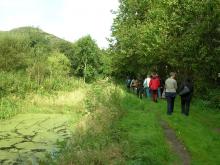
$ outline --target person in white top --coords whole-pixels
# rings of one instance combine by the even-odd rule
[[[144,81],[143,85],[145,90],[146,96],[146,97],[150,98],[151,97],[149,85],[151,79],[149,75],[148,74]]]
[[[176,73],[172,72],[171,71],[170,76],[165,82],[165,94],[167,101],[167,114],[170,115],[173,113],[174,105],[175,98],[176,94],[177,87],[177,83],[175,79],[176,77]]]

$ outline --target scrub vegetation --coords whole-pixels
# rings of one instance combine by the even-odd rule
[[[112,27],[112,35],[109,39],[109,48],[101,50],[91,36],[87,35],[72,43],[59,38],[34,27],[23,27],[6,31],[0,31],[0,122],[6,122],[20,114],[59,114],[70,115],[74,121],[71,128],[71,138],[63,142],[59,142],[60,150],[52,154],[48,153],[46,159],[42,157],[41,164],[95,164],[147,164],[154,165],[175,164],[210,165],[219,164],[220,142],[220,111],[220,79],[219,75],[220,69],[220,29],[219,0],[183,0],[120,0],[120,5],[118,11],[113,11],[115,17]],[[166,101],[160,98],[157,104],[146,98],[140,99],[126,90],[124,80],[128,76],[143,77],[150,73],[155,72],[165,79],[171,70],[176,72],[178,84],[185,76],[189,76],[193,79],[194,87],[194,93],[189,117],[183,116],[180,112],[180,99],[176,98],[173,116],[166,116]],[[0,164],[6,160],[0,160]]]

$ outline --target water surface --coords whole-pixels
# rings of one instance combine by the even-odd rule
[[[38,164],[38,161],[45,159],[45,154],[48,153],[52,155],[59,149],[57,143],[59,141],[63,141],[70,137],[70,133],[69,122],[71,118],[71,115],[53,114],[20,114],[9,120],[0,121],[0,165],[30,164]]]

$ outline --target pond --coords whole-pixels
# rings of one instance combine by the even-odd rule
[[[61,142],[67,139],[72,135],[70,130],[69,123],[71,119],[71,115],[53,114],[20,114],[8,120],[0,121],[0,165],[31,164],[38,164],[39,160],[45,159],[45,155],[49,153],[50,155],[54,155],[59,149],[57,142]]]

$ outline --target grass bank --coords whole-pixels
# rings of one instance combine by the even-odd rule
[[[163,128],[159,122],[165,121],[174,132],[178,141],[183,144],[184,148],[189,155],[191,164],[195,165],[199,164],[204,165],[208,164],[213,165],[218,164],[220,160],[218,153],[220,153],[220,139],[219,135],[220,121],[220,116],[219,112],[213,109],[208,109],[201,106],[202,104],[197,100],[193,101],[190,112],[190,117],[183,116],[180,112],[180,102],[179,98],[176,99],[174,112],[172,116],[166,116],[166,101],[160,99],[158,103],[154,103],[149,99],[145,98],[141,100],[137,98],[134,94],[128,93],[119,87],[117,87],[113,84],[104,82],[88,87],[89,90],[86,96],[85,104],[86,111],[85,115],[81,120],[76,129],[71,141],[63,145],[63,149],[56,159],[51,159],[41,164],[77,164],[81,165],[90,164],[125,164],[131,165],[142,164],[159,165],[182,164],[181,160],[178,154],[173,151],[165,136]]]
[[[107,81],[100,81],[94,84],[86,85],[79,81],[73,81],[62,91],[58,91],[51,93],[46,92],[43,88],[33,92],[26,93],[24,98],[13,94],[13,92],[5,92],[11,94],[1,97],[0,108],[0,118],[5,119],[9,118],[19,113],[48,113],[79,114],[78,123],[76,127],[74,125],[72,139],[66,143],[61,144],[62,149],[58,155],[54,156],[48,156],[47,162],[41,162],[41,164],[77,164],[82,165],[89,164],[134,164],[167,165],[176,163],[181,164],[179,156],[171,149],[160,123],[162,120],[168,123],[169,127],[174,130],[178,140],[184,145],[191,158],[191,164],[196,165],[218,164],[220,160],[218,153],[220,153],[220,139],[219,135],[220,131],[220,116],[219,111],[205,107],[203,103],[197,100],[193,101],[189,117],[183,116],[180,112],[180,100],[176,99],[174,115],[170,116],[166,116],[166,101],[160,99],[158,103],[154,103],[149,99],[139,99],[133,94],[127,92],[119,86]],[[16,90],[20,89],[16,86]]]
[[[68,109],[74,108],[68,103],[68,101],[73,103],[77,100],[82,98],[82,94],[86,92],[78,90],[85,88],[85,84],[79,79],[73,77],[69,78],[63,77],[49,78],[44,80],[40,85],[35,81],[30,79],[25,73],[0,72],[0,115],[0,120],[8,119],[14,116],[19,113],[33,112],[40,111],[46,113],[50,112],[57,113],[61,113],[57,111],[63,111],[63,109]],[[75,109],[80,109],[76,107]]]

